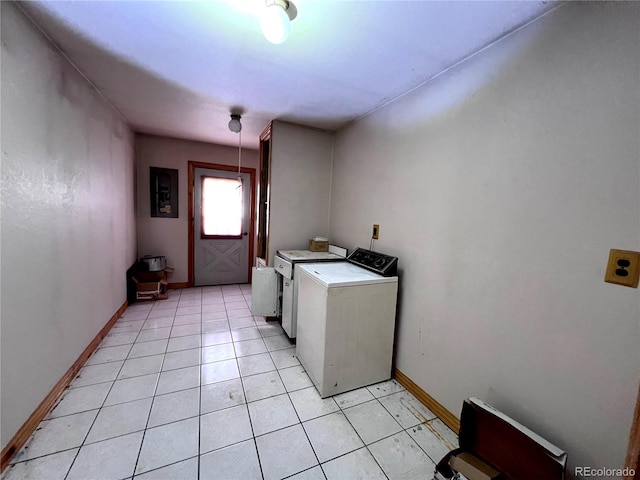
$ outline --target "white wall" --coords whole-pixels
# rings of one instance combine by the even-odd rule
[[[167,257],[167,265],[175,268],[174,273],[168,278],[171,283],[188,282],[188,162],[191,161],[234,166],[238,166],[238,148],[234,147],[148,135],[137,134],[135,142],[137,171],[137,205],[138,251],[139,256],[150,255],[162,255]],[[150,217],[149,167],[178,169],[178,218]],[[258,158],[257,150],[242,148],[242,166],[256,169],[256,196],[259,183]]]
[[[133,135],[125,123],[37,31],[12,2],[1,2],[2,26],[2,246],[1,431],[2,447],[6,444],[111,317],[126,300],[126,270],[135,260],[136,231],[134,209]]]
[[[570,465],[622,467],[638,388],[640,360],[640,298],[638,290],[603,283],[609,248],[640,250],[640,4],[569,3],[427,84],[346,128],[336,136],[331,211],[331,236],[345,247],[368,246],[372,223],[381,224],[380,239],[373,248],[399,257],[401,275],[396,366],[457,416],[466,397],[479,396],[568,451]]]
[[[274,121],[272,125],[270,179],[270,196],[268,261],[271,266],[277,250],[304,249],[308,248],[308,240],[316,236],[327,236],[329,231],[329,220],[333,134],[328,132],[309,128],[280,121]]]

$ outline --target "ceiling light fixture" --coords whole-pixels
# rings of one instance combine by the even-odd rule
[[[231,119],[228,124],[228,126],[229,130],[235,133],[239,133],[241,131],[242,127],[241,122],[240,123],[241,116],[237,114],[231,114]]]
[[[274,44],[283,44],[287,39],[290,32],[290,22],[296,18],[297,14],[297,9],[291,0],[266,0],[264,10],[261,17],[261,26],[263,34],[268,41]]]

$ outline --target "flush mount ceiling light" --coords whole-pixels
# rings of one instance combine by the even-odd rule
[[[263,34],[268,41],[274,44],[281,44],[285,42],[288,37],[290,30],[290,22],[296,18],[297,14],[297,9],[291,0],[266,0],[266,5],[261,17],[261,26]]]
[[[241,122],[240,123],[241,116],[237,114],[231,114],[231,119],[228,124],[228,126],[229,130],[235,133],[239,133],[241,131],[242,127]]]

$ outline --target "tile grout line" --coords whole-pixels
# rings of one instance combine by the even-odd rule
[[[281,375],[273,360],[272,351],[269,350],[264,341],[264,337],[261,331],[259,331],[261,339],[267,348],[267,352],[259,353],[254,355],[259,355],[264,353],[268,353],[271,360],[275,368],[277,369],[264,372],[257,373],[253,375],[244,375],[240,372],[239,363],[238,365],[241,383],[243,388],[243,392],[245,396],[245,402],[250,423],[252,430],[253,438],[258,458],[259,465],[261,470],[261,474],[264,479],[264,472],[260,456],[259,450],[257,446],[257,438],[261,436],[267,435],[277,431],[286,429],[296,425],[289,425],[285,427],[268,432],[264,433],[263,435],[257,436],[255,435],[255,431],[253,427],[253,423],[249,409],[249,403],[252,403],[267,399],[268,398],[273,398],[282,394],[271,395],[267,397],[250,402],[247,397],[247,393],[244,384],[244,378],[256,375],[260,375],[266,373],[276,372],[285,390],[284,394],[286,394],[289,401],[294,411],[298,420],[298,424],[302,427],[302,423],[298,414],[294,407],[289,394],[283,380]],[[313,447],[307,436],[307,439],[317,460],[318,460],[317,456]],[[245,358],[253,355],[244,356],[240,358]],[[235,350],[235,341],[233,341],[234,345],[234,352]],[[303,427],[303,432],[305,432],[305,436],[307,435]],[[301,472],[297,472],[292,475],[294,475]],[[236,355],[236,362],[238,358]],[[314,468],[315,466],[309,467]],[[254,322],[255,324],[255,317]],[[256,326],[257,329],[257,323]],[[237,356],[237,350],[236,353]],[[318,463],[319,466],[319,460]]]
[[[264,480],[264,470],[257,443],[257,436],[255,435],[255,431],[249,408],[249,402],[247,397],[247,393],[245,388],[244,379],[246,376],[242,374],[238,360],[236,349],[236,360],[238,364],[238,369],[242,386],[250,424],[252,431],[252,436],[253,444],[255,449],[261,476]],[[253,315],[251,317],[255,326],[256,330],[258,330],[259,337],[255,338],[262,340],[264,346],[267,348],[261,331],[260,331]],[[242,296],[249,311],[250,308],[243,293]],[[233,329],[230,328],[235,351],[235,339],[233,339]],[[241,328],[237,328],[234,330],[241,330]],[[253,356],[251,355],[246,355],[245,357]],[[226,302],[225,304],[225,310],[226,308]],[[253,328],[252,326],[247,328]],[[269,357],[271,359],[270,354]]]
[[[64,478],[66,480],[68,477],[82,449],[86,444],[87,439],[91,431],[94,426],[97,419],[100,414],[105,406],[106,401],[113,389],[121,372],[132,349],[135,342],[135,338],[132,346],[129,350],[126,357],[116,375],[99,409],[84,437],[84,438],[75,455]],[[136,334],[136,340],[140,334],[141,330]],[[148,318],[150,311],[144,319]],[[105,440],[110,440],[109,438]],[[98,443],[97,441],[93,443]],[[135,466],[134,471],[135,473]]]
[[[384,471],[383,467],[370,449],[369,445],[365,444],[365,447],[380,469],[387,478],[388,479],[389,477],[386,471]],[[395,420],[392,415],[384,406],[380,400],[381,397],[375,397],[375,399],[382,407],[385,412],[387,412],[400,427],[402,432],[404,430],[402,426],[399,422]],[[383,440],[399,433],[399,432],[393,434],[383,438],[371,443],[372,444]]]
[[[398,425],[402,428],[402,430],[383,437],[374,441],[369,444],[366,443],[349,418],[344,412],[345,410],[376,401],[384,407],[378,399],[392,394],[387,394],[376,398],[374,394],[374,398],[360,403],[343,408],[338,403],[339,410],[353,429],[363,445],[363,446],[337,456],[328,460],[323,463],[327,463],[355,452],[364,448],[366,449],[380,469],[387,479],[389,478],[387,474],[369,448],[369,445],[382,441],[404,431],[404,428],[394,419]],[[333,414],[339,412],[333,412],[309,420],[312,420]],[[359,387],[364,388],[373,395],[373,394],[367,387],[369,386]],[[385,407],[385,411],[389,413]],[[320,464],[321,468],[324,464]]]
[[[115,438],[117,438],[139,432],[145,430],[149,428],[154,428],[167,425],[189,419],[196,418],[200,415],[192,415],[194,416],[187,417],[177,420],[175,420],[150,427],[146,427],[142,429],[131,432],[126,433],[113,436],[106,439],[95,441],[97,442],[92,442],[86,445],[90,445]],[[117,403],[104,408],[106,408],[114,406],[123,405],[128,403],[132,403],[149,398],[159,397],[173,394],[175,393],[184,392],[188,390],[191,390],[199,387],[188,387],[183,389],[173,391],[162,394],[156,394],[152,396],[144,397],[138,399],[125,401],[126,402]],[[299,391],[310,388],[316,388],[308,385],[308,387],[304,387],[294,390],[289,391],[291,392],[285,392],[281,394],[272,395],[264,398],[248,402],[245,401],[244,404],[246,405],[277,396],[285,395],[285,394],[289,395],[290,393]],[[277,431],[282,430],[289,427],[283,427],[260,435],[254,436],[257,438],[268,434]],[[233,407],[228,407],[212,411],[207,413],[221,412],[228,409],[235,408],[235,406],[231,406]],[[223,380],[218,382],[214,382],[206,385],[213,385],[218,383],[222,383],[226,381],[233,380],[232,378],[228,380]],[[325,414],[314,417],[314,419],[329,415],[337,412],[332,412]],[[42,456],[46,456],[59,452],[55,452]],[[73,447],[69,449],[65,449],[65,451],[68,450],[79,447]],[[286,367],[282,369],[295,368],[293,367]],[[270,373],[276,370],[273,370],[269,372],[261,372],[264,373]],[[251,376],[260,375],[261,373],[247,376]],[[93,410],[95,409],[85,410],[84,412]],[[76,413],[72,413],[74,414],[64,415],[67,416],[73,415]],[[65,416],[56,417],[56,418],[61,418]],[[240,442],[235,443],[230,445],[234,445]],[[217,362],[209,362],[212,363],[219,363]],[[174,370],[166,370],[169,371],[176,371]],[[207,365],[205,364],[198,364],[201,365]],[[131,378],[137,378],[135,377],[128,377]],[[78,413],[84,413],[82,412],[75,412]],[[242,379],[239,376],[238,379]],[[186,368],[191,368],[189,367],[183,367]],[[225,359],[221,361],[226,361]],[[196,364],[192,366],[197,366]],[[107,383],[106,381],[102,383]],[[373,401],[372,399],[368,401]],[[41,458],[40,456],[36,458]],[[362,402],[365,403],[367,402]],[[313,419],[308,419],[311,420]],[[301,423],[303,422],[298,422]],[[216,450],[211,450],[214,451]],[[19,462],[22,463],[24,462]]]
[[[364,402],[363,402],[343,408],[338,405],[337,406],[342,413],[344,413],[344,410],[368,403],[378,400],[379,404],[379,398],[384,398],[384,397],[392,395],[393,393],[391,393],[391,394],[380,396],[382,397],[375,398],[375,397],[371,399]],[[142,399],[146,398],[154,398],[157,396],[162,396],[185,391],[193,389],[195,387],[189,387],[184,389],[178,390],[172,392],[168,392],[165,394],[157,394],[152,397],[145,397]],[[176,423],[183,420],[192,418],[196,418],[196,416],[190,416],[192,417],[187,417],[184,419],[176,420],[159,425],[156,426],[159,426],[168,425],[172,423]],[[309,388],[316,388],[312,386],[307,386],[309,387],[304,387],[294,390],[288,391],[290,392],[285,392],[289,397],[290,400],[290,393],[302,390]],[[122,405],[126,403],[132,403],[141,400],[141,399],[135,399],[137,400],[132,400],[113,405],[113,406],[118,405]],[[330,413],[319,415],[310,420],[323,417],[323,416],[327,416],[337,412],[330,412]],[[272,432],[275,431],[281,430],[289,427],[283,427],[264,434],[258,436],[262,436]],[[394,435],[401,432],[397,432],[395,433],[390,435],[382,438],[378,440],[376,440],[376,442]],[[110,438],[116,438],[118,437],[127,435],[136,432],[128,432],[130,433],[115,436]],[[245,404],[254,403],[261,400],[265,400],[264,399],[260,399],[252,402],[245,402]],[[264,397],[267,398],[272,398],[275,396],[279,396],[284,394],[278,394],[276,395],[272,395],[268,397]],[[233,407],[228,407],[221,409],[215,411],[223,411]],[[409,427],[406,429],[403,428],[403,432],[411,428],[414,428],[415,426],[411,427]],[[283,368],[283,369],[294,368],[295,368],[295,366],[293,367],[287,367]],[[299,415],[298,414],[299,423],[303,423],[300,419]],[[212,384],[218,383],[222,383],[223,381],[219,382],[213,382]],[[385,409],[385,411],[389,411],[386,408]],[[254,375],[247,375],[250,376],[256,376]],[[268,372],[262,372],[265,373],[270,373]],[[217,363],[215,362],[210,362],[213,363]],[[201,364],[199,365],[203,365],[205,364]],[[168,371],[172,371],[174,370],[170,370]],[[399,393],[397,392],[393,392],[395,393]],[[208,413],[212,413],[214,412],[210,412]],[[98,442],[94,442],[92,443],[96,443]],[[349,423],[351,424],[350,420]],[[398,423],[397,420],[396,423]],[[402,425],[399,426],[402,427]],[[190,367],[185,367],[188,368]],[[384,409],[384,404],[383,407]],[[296,413],[297,415],[297,410]],[[348,416],[347,419],[348,421]],[[156,427],[151,427],[154,428]],[[364,441],[363,444],[364,446]]]
[[[131,403],[148,398],[155,399],[156,396],[171,395],[170,394],[188,390],[189,390],[195,387],[190,387],[184,389],[173,391],[175,392],[168,392],[165,394],[158,394],[160,395],[155,394],[151,396],[133,400],[129,400],[125,402],[118,403],[107,406],[109,407],[119,405],[123,405],[127,403]],[[99,442],[121,437],[142,431],[145,431],[149,428],[145,427],[144,429],[126,433],[114,436],[107,439],[95,441],[87,445],[92,445]],[[183,419],[177,420],[159,425],[158,426],[170,425],[172,423],[177,423],[177,422],[191,418],[197,418],[194,416],[190,417]],[[122,360],[115,360],[111,362],[103,362],[106,363],[113,363],[116,361],[123,361],[123,365],[120,369],[118,375],[124,366],[124,362],[130,359],[126,357]],[[64,415],[55,418],[63,418],[61,417],[72,415],[76,413],[82,413],[88,411],[95,410],[90,408],[90,410],[86,410],[82,412],[75,412],[72,414]],[[144,376],[149,374],[144,374],[142,375],[137,375],[132,377],[128,377],[120,380],[125,380],[131,378],[136,378],[140,376]],[[91,386],[109,382],[109,381],[105,382],[99,382],[95,384],[85,385],[87,386]],[[60,452],[71,450],[75,448],[80,448],[78,447],[73,447],[69,449],[61,450]],[[118,380],[116,376],[116,380],[109,380],[112,384],[112,388],[114,383]],[[55,454],[59,452],[55,452],[42,456],[42,457]],[[127,345],[131,345],[129,352],[135,343],[135,340],[133,344],[124,344]],[[162,367],[164,363],[161,366],[161,371],[157,373],[159,375],[163,372]],[[145,358],[146,357],[134,357],[131,359]],[[103,404],[103,407],[99,407],[98,410],[105,408]],[[181,351],[192,350],[190,349],[178,350]],[[150,417],[150,413],[147,419],[147,424]],[[163,356],[167,354],[166,349],[163,355]],[[157,390],[158,381],[156,381],[156,388]],[[169,371],[173,371],[178,369],[166,370]],[[178,461],[173,463],[178,463],[183,460]],[[82,447],[87,443],[83,443]],[[103,402],[106,401],[106,396]],[[86,386],[81,387],[76,388],[82,388]],[[163,468],[162,466],[157,468]],[[181,338],[179,337],[173,337],[176,338]],[[142,331],[140,329],[139,333]],[[154,426],[150,428],[155,428]],[[41,458],[40,456],[36,458]],[[193,458],[192,456],[188,458]],[[201,365],[201,363],[198,364]],[[143,343],[145,342],[140,342]],[[169,352],[172,353],[174,352]],[[108,392],[107,395],[108,397]],[[151,413],[151,408],[150,411]],[[157,469],[152,469],[155,470]]]
[[[358,448],[354,450],[347,452],[331,459],[324,463],[326,463],[330,461],[332,461],[343,456],[348,455],[348,454],[366,447],[368,450],[368,445],[364,444],[364,441],[363,443],[363,447]],[[372,443],[376,443],[388,438],[389,438],[400,433],[405,432],[409,429],[414,428],[415,426],[413,427],[409,427],[406,429],[404,429],[399,432],[394,433],[381,438]],[[254,439],[257,438],[264,436],[277,431],[283,430],[290,427],[296,425],[294,424],[295,425],[290,425],[286,427],[279,428],[275,430],[256,436],[254,436]],[[233,443],[210,451],[205,453],[209,453],[226,448],[230,446],[236,445],[245,441],[247,440],[241,440],[243,441],[235,442]],[[169,422],[166,423],[158,426],[170,425],[170,424],[179,422],[184,420],[193,418],[197,418],[197,416],[192,416],[184,419],[176,420]],[[307,420],[308,421],[315,420],[315,419],[330,415],[334,413],[338,413],[339,412],[331,412],[326,414],[320,415],[311,419]],[[371,402],[378,399],[374,399],[354,405],[352,405],[346,408],[350,408],[361,405]],[[235,408],[235,406],[231,406],[233,407],[229,407],[213,411],[208,413],[220,412],[223,412],[224,410],[228,410],[232,408]],[[132,433],[137,433],[135,432],[129,432],[131,433],[123,434],[119,435],[111,438],[117,438],[119,437],[128,435]],[[181,461],[186,460],[188,459],[184,459],[171,463],[178,463]],[[255,400],[257,401],[245,403],[248,405],[248,403],[254,403],[261,400]],[[156,468],[152,470],[156,470],[160,468],[163,468],[163,466]],[[271,396],[269,397],[265,397],[268,398],[272,398],[275,396]],[[308,388],[316,388],[314,387],[305,387]],[[278,394],[277,396],[284,395],[282,394]],[[214,382],[217,383],[222,383],[220,382]],[[343,413],[341,408],[341,412],[340,413]],[[304,471],[308,470],[309,469],[305,469]],[[318,465],[323,465],[319,463]],[[182,391],[186,391],[184,390],[179,390]],[[176,392],[172,392],[170,393],[174,393]],[[188,458],[192,458],[194,457],[190,457]],[[291,475],[295,475],[295,472],[294,474]],[[295,390],[298,391],[300,390]],[[128,403],[130,402],[125,402]],[[304,422],[299,422],[302,423]],[[375,461],[375,456],[374,459]],[[377,464],[377,459],[376,462]],[[312,468],[314,467],[309,467]],[[301,472],[296,472],[299,473]]]
[[[340,411],[343,415],[358,437],[362,443],[363,447],[345,453],[328,461],[328,462],[349,454],[359,450],[364,447],[374,460],[374,461],[378,466],[387,479],[389,478],[387,474],[379,463],[378,461],[370,450],[368,444],[364,440],[351,421],[344,411],[344,410],[375,401],[379,402],[378,398],[374,396],[374,400],[370,400],[354,405],[352,405],[344,409],[338,405]],[[400,432],[396,432],[396,433],[386,436],[371,443],[371,444],[376,443],[392,436]],[[371,393],[366,386],[359,388],[364,388]]]
[[[236,364],[238,368],[238,372],[240,381],[243,391],[244,400],[250,425],[252,436],[253,444],[255,449],[261,476],[264,480],[264,471],[261,459],[260,458],[260,453],[257,444],[257,442],[252,420],[248,405],[249,404],[243,378],[244,378],[240,370],[240,367],[236,356]],[[235,352],[235,344],[234,347],[234,352]]]
[[[147,475],[150,473],[156,472],[167,467],[173,466],[186,461],[193,459],[198,459],[199,455],[196,455],[172,462],[166,465],[160,466],[139,474],[138,475],[134,475],[131,477],[126,477],[121,480],[135,480],[135,478],[137,478],[142,475]]]
[[[279,369],[275,369],[285,389],[285,392],[290,403],[299,421],[300,426],[305,435],[315,457],[318,465],[320,467],[324,477],[326,478],[324,471],[321,466],[319,458],[306,430],[300,417],[291,398],[290,393],[287,389],[282,378],[282,376]],[[306,375],[306,371],[300,362],[300,365],[305,373]],[[301,472],[296,472],[292,475],[294,475]],[[308,469],[316,467],[313,466]],[[296,357],[297,360],[297,354]]]
[[[374,395],[374,400],[377,401],[382,407],[393,419],[402,429],[400,432],[397,432],[377,440],[368,445],[366,443],[365,446],[370,454],[386,476],[388,477],[387,473],[385,472],[375,456],[370,450],[369,446],[403,432],[407,434],[412,442],[425,454],[430,461],[435,464],[435,463],[429,454],[408,434],[407,430],[416,427],[409,427],[405,429],[403,425],[394,418],[393,415],[385,406],[380,400],[381,398],[385,398],[398,393],[405,392],[411,394],[404,388],[401,390],[377,397],[370,390],[368,391]],[[358,404],[361,405],[365,403],[372,402],[373,400],[369,400],[369,401]],[[429,421],[421,422],[419,425],[423,423],[428,423]],[[357,405],[354,405],[349,408],[357,406]],[[355,431],[355,425],[354,428]]]
[[[259,459],[259,455],[257,452],[257,446],[255,443],[255,437],[253,434],[253,428],[246,400],[246,394],[240,371],[235,343],[233,340],[232,332],[225,303],[223,294],[223,305],[225,305],[225,314],[227,326],[226,332],[221,330],[220,333],[224,333],[228,332],[232,342],[226,342],[221,344],[211,345],[212,346],[224,345],[230,343],[231,343],[234,353],[233,359],[235,362],[238,373],[238,380],[239,378],[243,389],[243,393],[245,402],[244,403],[252,432],[252,438],[254,441],[254,447],[258,456],[258,463],[261,470],[261,476],[262,474],[262,468]],[[216,449],[215,449],[210,452],[204,452],[206,454],[241,443],[248,440],[243,440],[230,445]],[[200,436],[199,439],[199,447],[198,449],[199,461],[202,456],[200,444]],[[201,395],[200,396],[200,406],[202,401],[202,382],[200,388]],[[199,422],[199,429],[200,429],[202,413],[200,411]],[[198,475],[200,478],[200,461],[199,462],[198,471]],[[227,409],[219,409],[209,413],[226,410]],[[205,365],[202,362],[202,351],[201,352],[200,361],[201,359],[201,365]],[[220,383],[226,381],[226,380],[219,382],[213,382],[210,384]],[[201,349],[204,350],[205,346],[201,343]],[[225,360],[219,360],[219,362],[231,360],[230,358]],[[200,335],[205,335],[202,331]],[[217,333],[215,332],[206,332],[209,333]],[[235,406],[227,408],[235,408]],[[216,362],[208,362],[211,363],[218,363]],[[227,380],[233,380],[232,378]]]
[[[428,423],[434,419],[430,419],[432,420],[427,420],[416,425],[406,428],[396,420],[396,421],[400,426],[401,427],[403,432],[407,433],[409,437],[424,454],[435,464],[437,464],[437,461],[434,461],[428,453],[422,447],[422,446],[406,431],[416,427],[418,425],[420,425]],[[380,401],[380,398],[388,397],[397,393],[403,392],[407,393],[413,397],[413,395],[405,389],[403,390],[398,391],[400,392],[395,392],[384,396],[378,397],[376,398],[386,412],[393,417],[393,415],[391,411]]]
[[[202,422],[202,364],[203,357],[202,356],[204,347],[202,340],[202,298],[200,298],[200,344],[198,362],[198,379],[199,377],[198,386],[198,430],[197,459],[197,479],[199,480],[201,476],[201,442],[202,430],[201,426]]]
[[[151,357],[153,356],[162,355],[162,353],[155,353],[128,358],[128,354],[135,343],[127,343],[99,348],[112,348],[130,345],[126,358],[121,359],[109,360],[98,363],[82,366],[91,366],[104,365],[109,363],[113,363],[121,361],[132,360]],[[138,342],[136,344],[140,344],[149,343],[153,341],[159,341],[176,339],[195,336],[201,336],[210,333],[224,333],[223,329],[217,331],[207,332],[199,334],[192,334],[153,340]],[[282,334],[271,335],[258,337],[251,339],[217,343],[218,344],[207,345],[207,347],[254,340],[264,340],[266,338],[271,338]],[[287,347],[281,349],[244,355],[236,358],[245,358],[285,350],[292,347]],[[204,344],[199,347],[183,348],[176,350],[168,351],[165,353],[175,353],[181,351],[193,350],[205,347]],[[252,328],[259,328],[250,326],[248,327],[241,327],[230,331],[232,332]],[[97,382],[94,384],[89,384],[70,388],[81,388],[107,382]],[[131,378],[147,375],[148,374],[134,375],[120,379]],[[167,371],[175,370],[187,367],[173,368]],[[196,322],[184,325],[198,325]],[[293,365],[285,368],[292,368],[299,365]],[[170,327],[159,327],[162,328],[172,328]],[[145,329],[148,331],[153,329]],[[206,362],[209,363],[216,363],[214,362]]]
[[[69,451],[77,448],[78,450],[67,470],[65,477],[68,476],[79,454],[80,449],[87,445],[93,445],[93,444],[136,433],[140,430],[96,441],[89,444],[86,441],[90,432],[94,426],[98,416],[105,407],[106,400],[118,380],[123,380],[136,377],[119,378],[126,363],[130,359],[129,356],[137,340],[142,332],[142,328],[135,330],[130,330],[123,332],[113,332],[116,333],[136,333],[135,338],[131,344],[127,343],[120,345],[113,345],[102,347],[95,349],[108,348],[122,346],[128,346],[127,351],[124,358],[99,363],[95,365],[103,365],[122,361],[121,366],[116,374],[114,379],[79,386],[74,388],[68,387],[67,391],[79,389],[107,383],[111,384],[100,406],[96,408],[92,408],[54,417],[47,418],[47,421],[59,418],[63,418],[77,414],[89,412],[93,410],[97,410],[96,416],[91,423],[83,440],[80,445],[52,452],[15,463],[25,463],[37,459],[57,454],[65,451]],[[145,318],[136,319],[130,321],[144,324],[147,320],[151,310],[149,310]],[[130,403],[141,400],[145,398],[154,398],[155,394],[151,397],[147,397],[114,404],[109,406],[121,405],[126,403]],[[51,409],[48,415],[64,400],[60,399]],[[85,362],[82,368],[93,365],[89,365]],[[126,317],[119,321],[128,322]],[[156,380],[156,389],[157,385],[158,380]],[[141,357],[133,357],[136,359]],[[158,378],[160,373],[158,371]]]
[[[151,415],[155,403],[156,395],[160,381],[163,366],[166,359],[167,350],[168,350],[169,339],[167,339],[167,344],[165,348],[162,360],[155,384],[150,407],[148,412],[146,421],[141,440],[140,445],[134,466],[131,479],[137,475],[136,471],[139,463],[142,450],[146,436]],[[172,323],[171,331],[173,331],[173,325]],[[174,323],[175,321],[175,314],[174,316]]]
[[[265,338],[280,336],[284,336],[281,332],[276,334],[265,336],[263,331],[258,328],[260,326],[253,316],[253,325],[243,325],[232,329],[223,295],[223,303],[225,310],[227,328],[218,332],[207,332],[210,333],[228,333],[232,341],[219,344],[210,345],[215,346],[231,343],[234,354],[234,359],[245,398],[245,408],[249,419],[253,443],[255,448],[262,477],[264,473],[260,456],[257,446],[257,439],[261,437],[299,424],[302,427],[308,442],[316,458],[317,464],[299,472],[293,473],[291,476],[314,469],[318,465],[320,469],[325,477],[324,469],[312,444],[297,410],[296,409],[291,397],[292,393],[309,388],[316,388],[312,385],[299,388],[289,391],[285,385],[281,370],[292,369],[300,366],[305,375],[306,371],[297,358],[296,359],[298,365],[289,365],[286,358],[290,355],[296,356],[290,353],[282,357],[283,361],[279,362],[287,365],[281,368],[277,367],[273,357],[276,352],[283,351],[291,348],[291,345],[277,350],[269,350],[268,347],[266,352],[255,353],[242,357],[238,357],[238,346],[235,344],[248,340],[242,340],[242,336],[235,340],[233,336],[233,331],[239,331],[250,328],[257,328],[260,336],[249,340],[256,340],[261,339],[266,346]],[[247,402],[245,384],[244,380],[249,377],[269,373],[275,371],[283,385],[287,398],[292,406],[298,422],[293,425],[281,428],[256,436],[249,408],[249,404],[278,396],[282,394],[271,395],[253,402]],[[135,360],[143,358],[147,358],[154,355],[147,355],[140,357],[128,358],[136,344],[144,344],[151,340],[143,342],[139,342],[139,338],[145,330],[152,330],[142,328],[149,320],[149,316],[154,309],[153,305],[144,319],[136,319],[128,321],[124,318],[118,321],[125,323],[131,323],[136,322],[142,324],[136,334],[132,344],[114,345],[111,347],[116,347],[125,345],[129,346],[123,360],[108,360],[94,365],[104,365],[118,361],[122,361],[122,364],[118,371],[114,380],[110,380],[93,384],[84,385],[74,388],[83,388],[110,382],[111,384],[98,411],[89,428],[80,446],[61,450],[37,457],[35,458],[42,458],[78,448],[73,460],[67,469],[65,478],[69,477],[71,471],[76,462],[79,457],[80,450],[87,445],[92,445],[96,443],[137,433],[141,431],[130,432],[95,442],[87,443],[87,439],[98,417],[106,407],[105,404],[117,381],[141,377],[148,374],[142,374],[124,378],[119,378],[123,371],[128,360]],[[181,316],[190,314],[177,315],[178,306],[176,312],[172,318],[171,330],[164,349],[163,357],[154,387],[154,392],[151,396],[110,405],[108,407],[136,402],[147,398],[151,398],[151,405],[149,409],[138,452],[132,475],[136,476],[135,471],[139,463],[143,444],[146,437],[147,430],[154,427],[149,427],[150,418],[157,397],[164,395],[168,395],[192,389],[194,387],[189,387],[174,391],[167,392],[166,394],[158,394],[158,389],[160,384],[159,380],[164,372],[173,372],[178,370],[192,367],[196,365],[182,366],[164,371],[167,360],[168,353],[186,352],[196,348],[183,348],[169,352],[169,344],[172,338],[178,339],[188,336],[194,336],[196,335],[185,335],[178,337],[171,337],[173,330],[176,325],[175,321]],[[340,413],[346,418],[349,425],[356,433],[358,439],[362,442],[363,446],[374,459],[376,464],[388,479],[387,473],[382,468],[378,461],[369,448],[371,445],[366,445],[357,429],[345,413],[345,410],[376,400],[382,406],[384,411],[392,417],[401,430],[376,440],[372,445],[403,432],[410,436],[412,442],[418,446],[418,451],[423,452],[430,461],[435,462],[424,448],[409,434],[409,430],[416,427],[417,425],[411,426],[405,429],[401,423],[394,417],[392,412],[385,405],[382,400],[392,395],[402,392],[408,393],[403,387],[401,390],[388,393],[378,396],[368,388],[364,387],[369,394],[372,394],[373,398],[367,400],[356,404],[343,407],[334,399],[338,409],[337,411],[319,415],[307,421],[309,421],[336,413]],[[200,319],[199,348],[198,346],[199,353],[197,366],[198,368],[198,413],[194,416],[189,417],[161,424],[155,426],[158,427],[175,423],[194,418],[198,418],[198,450],[196,456],[178,460],[167,465],[163,465],[159,467],[149,470],[149,472],[157,470],[194,458],[198,460],[198,476],[201,476],[200,465],[201,453],[200,455],[201,441],[201,423],[203,403],[202,390],[203,385],[202,382],[203,378],[202,367],[206,363],[203,363],[203,352],[205,348],[203,340],[205,333],[201,330],[204,323],[201,312]],[[243,375],[240,370],[240,358],[249,358],[255,356],[262,355],[267,352],[271,361],[275,370],[269,370],[266,372],[260,372],[249,375]],[[360,447],[330,459],[326,463],[331,462],[337,459],[350,454],[363,448]],[[247,441],[242,439],[242,441],[213,450],[209,453],[223,449]],[[92,409],[81,412],[76,412],[54,418],[59,418],[85,412],[92,410]],[[437,417],[419,423],[418,425],[429,423],[434,421]],[[202,313],[202,292],[200,292],[200,310]],[[229,407],[213,411],[223,412],[233,407]],[[113,332],[118,334],[135,333],[132,331],[126,331],[124,332]],[[217,380],[210,384],[222,383],[228,380]],[[198,322],[196,322],[178,325],[194,325]],[[59,402],[50,410],[52,411],[61,403]],[[219,360],[216,362],[209,362],[209,364],[220,362],[227,360]],[[27,462],[35,459],[30,459],[22,462]],[[182,290],[179,297],[182,298]],[[83,368],[88,365],[84,363]]]

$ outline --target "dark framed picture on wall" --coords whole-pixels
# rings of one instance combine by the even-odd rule
[[[178,169],[171,169],[155,167],[150,167],[150,195],[151,217],[155,217],[178,218]]]

